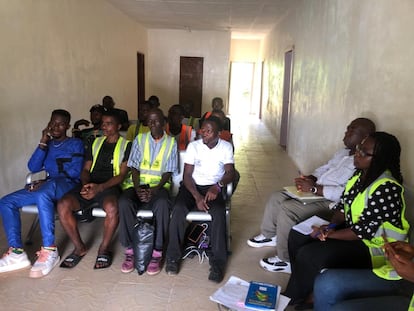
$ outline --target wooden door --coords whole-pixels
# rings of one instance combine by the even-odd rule
[[[138,114],[139,108],[138,108],[145,100],[145,69],[144,58],[144,54],[137,52],[137,117],[134,119],[138,119]]]
[[[179,94],[179,104],[187,103],[191,103],[193,107],[192,116],[197,117],[201,117],[202,97],[203,71],[203,57],[188,57],[180,56],[180,71]]]

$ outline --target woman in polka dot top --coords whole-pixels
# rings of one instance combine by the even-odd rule
[[[292,273],[285,294],[292,299],[292,304],[299,303],[311,306],[314,280],[321,270],[328,268],[343,268],[372,269],[377,276],[387,279],[398,279],[399,277],[385,258],[383,248],[385,238],[390,241],[401,240],[406,240],[409,226],[404,216],[405,206],[402,183],[403,179],[400,170],[400,145],[395,136],[384,132],[375,132],[369,136],[357,147],[354,159],[356,170],[355,174],[351,177],[346,186],[340,202],[335,208],[336,211],[329,225],[314,228],[313,232],[306,237],[292,229],[289,236],[289,252],[292,268]]]

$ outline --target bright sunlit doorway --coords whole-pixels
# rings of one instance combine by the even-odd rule
[[[231,62],[230,79],[229,102],[229,113],[232,119],[240,119],[252,117],[258,118],[259,104],[256,94],[260,94],[260,82],[255,84],[255,73],[260,70],[254,62]],[[255,89],[259,88],[259,90]]]

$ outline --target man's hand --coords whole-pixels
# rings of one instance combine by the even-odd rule
[[[50,122],[49,122],[47,126],[42,131],[42,136],[40,142],[41,143],[45,143],[45,144],[51,140],[52,138],[51,130],[52,130]]]
[[[390,248],[391,246],[395,253],[408,259],[411,260],[414,258],[414,247],[409,244],[409,243],[401,241],[396,241],[388,244]]]
[[[209,208],[209,207],[204,197],[200,195],[196,197],[196,203],[197,209],[201,211],[208,212]]]
[[[306,177],[298,177],[300,178],[295,178],[295,184],[298,191],[309,192],[312,190],[310,189],[316,185],[316,184],[314,180],[310,178]]]
[[[100,186],[100,185],[92,183],[84,184],[80,192],[81,196],[85,199],[90,200],[92,199],[101,191]]]
[[[210,201],[214,201],[217,197],[217,196],[220,192],[219,187],[216,185],[212,185],[208,190],[205,196],[204,200],[206,203]]]
[[[139,187],[136,191],[136,193],[138,197],[141,202],[146,203],[150,202],[150,201],[152,197],[152,192],[150,188],[143,188]]]
[[[386,256],[398,274],[403,278],[412,282],[414,282],[414,264],[411,260],[411,255],[414,251],[414,248],[409,244],[405,242],[398,241],[398,242],[389,243],[385,243],[384,247]]]

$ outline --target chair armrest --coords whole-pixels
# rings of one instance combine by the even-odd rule
[[[47,170],[42,170],[38,172],[29,172],[26,177],[26,183],[27,185],[40,180],[44,180],[47,179],[48,175],[49,174],[45,171]]]

